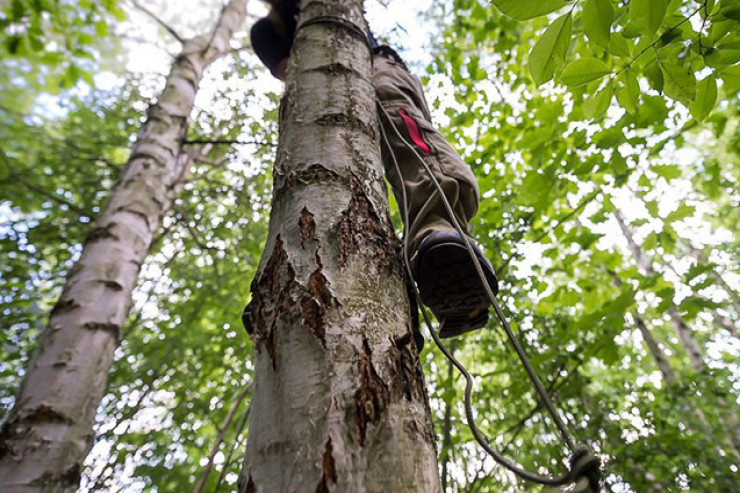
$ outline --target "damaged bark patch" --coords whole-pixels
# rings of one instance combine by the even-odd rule
[[[28,430],[38,423],[56,423],[73,424],[71,419],[47,405],[40,405],[23,413],[12,416],[4,423],[0,429],[0,459],[11,451],[10,443],[18,438],[24,439],[28,434]]]
[[[292,188],[299,184],[305,185],[331,182],[344,183],[346,180],[338,173],[319,163],[315,163],[304,168],[298,167],[297,171],[292,171],[279,183],[279,177],[276,181],[274,194],[277,196],[281,190]]]
[[[359,369],[360,387],[356,395],[356,424],[359,444],[364,447],[368,424],[377,424],[387,409],[389,401],[389,388],[376,372],[372,363],[372,355],[368,342],[364,338],[359,363]]]
[[[301,298],[301,309],[304,325],[308,327],[321,341],[325,347],[325,327],[324,316],[326,312],[326,307],[330,306],[334,299],[328,287],[328,281],[323,274],[321,264],[311,275],[308,282],[308,293]]]
[[[322,478],[316,490],[316,493],[329,493],[328,485],[329,483],[336,484],[337,480],[337,476],[335,462],[333,458],[333,449],[331,439],[330,437],[326,444],[322,461]]]
[[[421,400],[425,400],[425,393],[423,387],[423,375],[413,341],[412,333],[408,332],[402,336],[393,340],[393,348],[394,362],[397,378],[394,379],[392,387],[392,393],[395,398],[405,397],[408,401]]]
[[[394,249],[387,230],[383,227],[382,223],[373,206],[363,190],[358,180],[353,175],[350,180],[350,186],[352,198],[347,209],[343,212],[339,225],[338,235],[339,249],[339,266],[344,267],[352,255],[358,253],[363,246],[369,247],[370,252],[368,257],[380,267],[389,265],[394,257]]]
[[[101,331],[109,333],[114,336],[115,340],[119,340],[121,331],[120,325],[112,323],[108,323],[88,322],[83,325],[84,328],[91,331]]]
[[[301,243],[301,247],[305,249],[307,242],[315,241],[316,235],[316,225],[313,214],[305,206],[301,212],[299,220],[299,227]]]
[[[256,488],[253,480],[250,474],[245,490],[243,491],[246,493],[256,493]]]
[[[350,114],[342,113],[329,113],[322,116],[315,120],[316,124],[324,126],[337,126],[342,128],[342,130],[358,130],[368,135],[374,135],[374,131],[372,127],[362,120],[357,118]]]
[[[105,287],[109,289],[114,291],[119,292],[123,291],[123,286],[119,283],[115,281],[109,280],[102,280],[104,281],[100,281]]]
[[[324,316],[327,308],[333,301],[333,297],[328,287],[329,283],[322,271],[323,265],[319,253],[320,245],[316,237],[316,225],[313,214],[304,206],[299,219],[299,229],[302,249],[306,249],[306,243],[315,242],[315,259],[317,267],[308,280],[307,291],[301,297],[301,313],[304,326],[308,327],[325,346],[325,329]]]
[[[275,326],[278,312],[290,309],[293,305],[291,294],[296,289],[295,272],[290,263],[280,235],[276,239],[272,254],[253,289],[255,295],[253,299],[254,307],[255,332],[258,337],[265,342],[265,347],[271,358],[273,369],[276,369],[277,337]]]
[[[80,305],[73,299],[67,299],[65,300],[63,299],[56,303],[56,304],[52,309],[50,316],[51,317],[58,315],[65,312],[68,312],[80,307]]]
[[[97,241],[110,240],[117,241],[121,238],[114,234],[110,231],[114,224],[110,224],[104,227],[96,227],[92,229],[86,238],[86,243],[93,243]]]

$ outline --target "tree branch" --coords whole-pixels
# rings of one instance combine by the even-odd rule
[[[211,470],[213,466],[213,461],[223,442],[226,434],[239,408],[251,389],[251,385],[247,385],[243,389],[230,409],[227,415],[223,425],[220,429],[208,457],[208,461],[201,474],[194,490],[194,493],[202,493]]]
[[[203,139],[190,139],[183,141],[183,145],[212,144],[210,145],[259,145],[269,147],[276,147],[276,144],[271,142],[266,141],[252,140],[242,140],[220,139],[215,140]]]
[[[163,20],[151,11],[142,5],[136,0],[130,0],[133,6],[155,21],[156,22],[173,36],[176,40],[182,44],[186,43],[185,42],[185,38],[180,35],[176,30]]]

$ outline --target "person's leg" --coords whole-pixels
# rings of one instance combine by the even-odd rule
[[[408,72],[398,56],[386,46],[376,50],[374,61],[374,84],[381,104],[380,117],[384,135],[382,150],[383,162],[387,176],[404,216],[408,206],[408,221],[405,225],[412,265],[423,302],[431,308],[441,323],[440,336],[449,337],[479,328],[487,322],[487,308],[490,303],[463,240],[455,228],[446,208],[445,199],[451,207],[457,220],[465,232],[478,207],[479,193],[474,174],[433,124],[420,82]],[[497,292],[497,283],[490,262],[476,249],[477,255],[492,290]],[[443,198],[419,158],[426,162],[445,193]],[[405,187],[408,204],[404,204],[402,187]]]
[[[441,323],[440,336],[449,337],[482,327],[487,319],[488,299],[463,238],[457,233],[449,216],[445,201],[449,203],[457,220],[465,231],[478,206],[479,194],[475,178],[470,169],[434,126],[419,81],[409,73],[398,55],[390,48],[377,46],[373,37],[369,33],[368,40],[374,51],[374,83],[381,105],[381,121],[387,142],[382,149],[384,166],[398,202],[407,211],[408,221],[404,219],[414,273],[422,301],[430,307]],[[269,0],[273,8],[268,17],[257,22],[251,31],[254,50],[277,78],[284,79],[284,67],[292,46],[298,4],[296,0]],[[476,253],[492,291],[497,291],[497,283],[490,262],[475,248]],[[443,190],[441,195],[419,158],[426,162]],[[404,203],[403,189],[408,203]]]

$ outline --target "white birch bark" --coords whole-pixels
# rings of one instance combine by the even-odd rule
[[[421,369],[410,327],[409,306],[395,237],[389,219],[380,156],[378,120],[371,77],[371,57],[364,38],[336,21],[308,25],[297,33],[281,110],[281,135],[274,171],[275,184],[269,235],[254,285],[255,367],[247,455],[240,480],[240,492],[438,492],[440,488],[435,449],[435,436]],[[302,21],[320,16],[337,16],[364,27],[361,0],[303,0]]]
[[[188,40],[173,64],[164,89],[157,102],[151,105],[128,162],[109,200],[86,239],[81,257],[68,275],[62,294],[53,309],[47,326],[40,336],[39,346],[29,366],[15,404],[0,432],[0,488],[4,492],[66,492],[76,490],[84,460],[92,442],[95,413],[105,388],[115,349],[120,342],[122,326],[129,312],[131,295],[140,269],[159,230],[161,222],[186,179],[191,161],[180,153],[196,95],[205,67],[228,52],[230,38],[245,19],[246,0],[231,0],[223,10],[213,31],[207,36],[201,36]]]

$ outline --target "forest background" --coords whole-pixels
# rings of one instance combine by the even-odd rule
[[[484,199],[473,230],[502,278],[501,299],[528,352],[577,437],[591,442],[606,462],[608,491],[731,491],[740,466],[737,408],[740,380],[738,235],[740,3],[736,1],[591,0],[534,2],[461,0],[367,1],[369,22],[380,38],[394,44],[423,81],[437,124],[476,172]],[[83,471],[81,491],[183,491],[202,480],[203,491],[234,491],[248,430],[251,342],[238,322],[267,232],[280,86],[261,67],[248,46],[248,27],[266,10],[261,2],[249,1],[247,20],[232,39],[230,53],[209,68],[198,93],[183,151],[194,163],[189,177],[142,268],[105,396],[98,409],[95,441]],[[7,418],[40,333],[94,221],[118,179],[150,102],[156,98],[182,39],[210,31],[222,4],[206,0],[174,2],[12,0],[0,6],[0,281],[0,407]],[[482,426],[494,443],[530,469],[555,468],[564,452],[510,349],[492,322],[487,330],[454,342],[454,350],[476,376],[475,404]],[[461,403],[462,381],[429,341],[421,354],[438,434],[440,471],[447,491],[528,491],[532,489],[493,464],[471,441]]]

